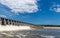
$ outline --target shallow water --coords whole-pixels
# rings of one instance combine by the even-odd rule
[[[19,31],[8,31],[0,32],[0,38],[60,38],[60,30],[58,29],[34,29],[36,30],[31,30]]]

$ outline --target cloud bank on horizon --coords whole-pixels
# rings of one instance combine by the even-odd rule
[[[10,11],[17,13],[24,13],[25,12],[30,13],[37,12],[38,11],[37,0],[0,0],[0,3],[7,6],[11,9],[13,9]]]

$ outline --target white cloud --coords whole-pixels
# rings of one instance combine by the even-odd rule
[[[60,12],[60,8],[55,8],[55,10],[54,8],[55,12]]]
[[[9,7],[11,9],[12,9],[13,12],[18,13],[18,12],[23,13],[25,12],[30,13],[38,11],[38,7],[36,3],[37,3],[37,0],[0,0],[0,3],[5,5]]]
[[[0,17],[5,17],[6,18],[8,16],[2,15],[0,15]]]
[[[60,4],[53,4],[50,9],[51,10],[56,12],[60,12]]]

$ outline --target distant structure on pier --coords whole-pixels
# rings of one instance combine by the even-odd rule
[[[29,25],[34,25],[29,23],[19,21],[6,18],[2,17],[0,17],[0,25],[19,25],[17,26],[22,25],[20,26]]]

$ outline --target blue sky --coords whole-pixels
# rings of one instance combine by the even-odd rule
[[[27,23],[32,23],[32,24],[52,24],[55,25],[56,24],[56,25],[60,25],[60,0],[38,0],[38,1],[34,0],[33,1],[31,0],[31,2],[27,3],[26,2],[30,1],[30,0],[26,0],[26,2],[24,0],[22,1],[23,3],[22,2],[23,6],[22,7],[19,7],[18,5],[16,6],[17,9],[16,10],[13,4],[12,5],[10,4],[11,2],[10,3],[8,3],[10,0],[7,1],[7,3],[4,2],[4,0],[3,1],[2,0],[0,0],[0,15],[1,17],[5,17],[10,19],[19,20],[19,21],[27,22]],[[29,4],[27,5],[26,8],[24,4]],[[20,0],[17,1],[17,2],[20,1]],[[13,3],[14,1],[12,1]],[[22,7],[24,7],[24,8],[22,8]],[[18,3],[15,3],[18,4]],[[33,2],[31,3],[31,2]],[[20,5],[22,5],[20,4]],[[27,7],[29,7],[27,8]],[[20,8],[18,9],[18,8]],[[20,9],[21,8],[21,9]],[[23,9],[23,10],[22,10]]]

